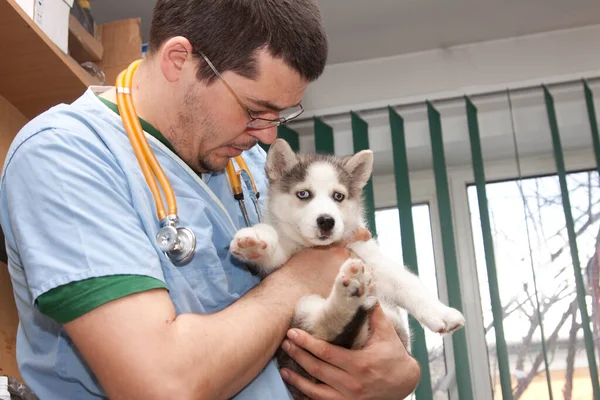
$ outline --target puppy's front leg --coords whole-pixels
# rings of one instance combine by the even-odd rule
[[[413,274],[402,265],[384,256],[380,251],[375,241],[371,240],[367,242],[356,242],[348,247],[366,262],[374,267],[379,296],[405,309],[421,323],[434,332],[441,333],[450,333],[463,326],[465,322],[464,317],[458,310],[449,307],[440,302],[436,295],[430,293],[417,276]]]
[[[356,259],[349,259],[341,267],[329,297],[325,300],[317,296],[307,296],[298,303],[292,324],[292,326],[300,328],[321,339],[346,348],[361,347],[366,342],[368,334],[368,316],[377,300],[374,295],[375,287],[372,281],[372,275],[370,270],[366,268],[362,260]]]
[[[283,265],[291,257],[281,246],[277,232],[273,227],[267,224],[261,223],[250,227],[240,229],[236,234],[230,244],[230,250],[235,257],[245,262],[258,268],[260,275],[267,275]]]

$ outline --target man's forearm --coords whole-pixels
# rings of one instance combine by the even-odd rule
[[[176,335],[173,343],[178,343],[174,349],[171,360],[173,371],[177,376],[186,377],[183,381],[194,388],[193,393],[197,393],[199,398],[230,398],[250,382],[264,367],[273,356],[286,332],[292,317],[295,304],[303,294],[302,289],[293,285],[277,273],[268,277],[258,286],[223,311],[209,315],[182,314],[174,320],[170,334]]]

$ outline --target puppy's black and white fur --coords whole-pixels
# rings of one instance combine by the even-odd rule
[[[328,245],[349,237],[357,228],[366,226],[364,217],[363,190],[371,174],[373,166],[373,155],[371,151],[362,151],[352,156],[344,157],[316,154],[296,154],[284,140],[279,139],[269,148],[266,170],[269,182],[268,208],[264,223],[239,230],[231,243],[231,252],[264,277],[281,266],[296,252],[307,247]],[[369,313],[378,300],[406,347],[410,350],[410,336],[406,320],[406,311],[413,315],[418,321],[434,332],[449,333],[464,325],[464,317],[460,312],[443,304],[423,286],[419,279],[399,263],[386,257],[381,253],[375,240],[356,242],[347,247],[360,258],[349,259],[342,264],[329,297],[325,299],[315,295],[303,298],[297,305],[291,326],[302,329],[321,339],[347,348],[360,349],[369,338]],[[281,351],[277,356],[281,366],[286,366],[308,377],[305,371]],[[290,387],[294,398],[301,398],[302,394]]]

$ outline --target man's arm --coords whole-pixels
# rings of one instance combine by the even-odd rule
[[[217,313],[209,315],[183,314],[178,316],[166,290],[160,289],[127,296],[105,304],[63,326],[83,355],[111,399],[162,399],[168,393],[169,397],[180,399],[223,399],[232,397],[251,381],[264,367],[272,357],[282,340],[289,325],[296,302],[304,295],[311,293],[327,294],[341,263],[349,256],[347,250],[340,248],[307,250],[292,258],[285,267],[266,278],[263,282],[229,307]]]

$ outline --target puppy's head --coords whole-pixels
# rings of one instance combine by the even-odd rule
[[[271,146],[268,153],[266,171],[270,183],[269,194],[269,208],[270,222],[291,239],[306,246],[327,245],[340,240],[349,235],[363,224],[364,212],[362,191],[371,174],[373,166],[373,153],[369,150],[362,151],[352,156],[340,157],[318,154],[295,154],[285,140],[278,139]]]

